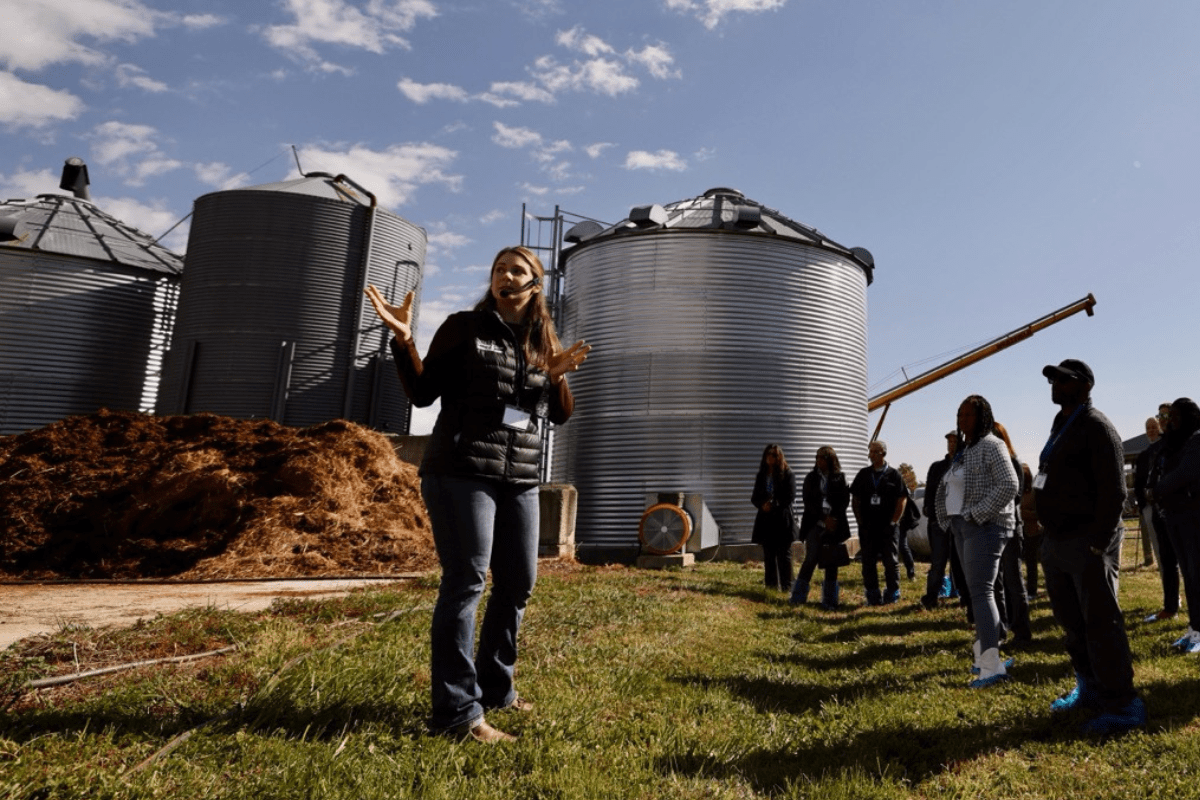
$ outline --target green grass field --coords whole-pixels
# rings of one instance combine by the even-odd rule
[[[843,571],[843,610],[797,609],[761,588],[760,566],[714,562],[675,572],[596,567],[549,571],[540,578],[522,633],[518,687],[537,707],[530,713],[499,712],[489,721],[522,737],[513,745],[459,743],[425,733],[428,710],[428,628],[436,580],[358,592],[338,601],[280,603],[256,616],[204,609],[157,618],[123,631],[64,629],[49,640],[19,642],[0,657],[9,687],[31,677],[73,671],[80,652],[98,663],[240,644],[238,652],[189,664],[149,667],[22,694],[0,716],[0,797],[7,798],[586,798],[1069,798],[1200,797],[1200,670],[1195,659],[1169,650],[1187,622],[1142,623],[1162,599],[1156,572],[1138,569],[1122,575],[1122,596],[1135,656],[1136,680],[1149,706],[1150,729],[1104,742],[1077,734],[1078,719],[1052,717],[1047,706],[1073,682],[1045,597],[1034,602],[1034,645],[1017,653],[1010,683],[982,691],[967,689],[972,634],[957,606],[926,613],[916,603],[923,581],[905,581],[899,606],[863,608],[856,564]]]

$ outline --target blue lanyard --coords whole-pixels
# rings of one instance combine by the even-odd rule
[[[878,494],[878,489],[880,481],[882,480],[888,468],[885,462],[883,469],[877,472],[873,469],[871,475],[873,482],[873,486],[875,490],[876,494]]]
[[[1064,425],[1054,434],[1050,438],[1040,454],[1039,467],[1039,471],[1044,471],[1050,455],[1063,434],[1079,414],[1085,408],[1086,403],[1079,406],[1066,421]]]

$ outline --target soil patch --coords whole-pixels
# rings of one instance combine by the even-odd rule
[[[161,417],[131,412],[102,412],[68,419],[16,436],[0,437],[0,577],[32,580],[174,578],[179,580],[316,576],[387,575],[436,568],[437,560],[415,468],[399,460],[385,436],[342,419],[299,430],[267,420],[241,420],[209,414]]]

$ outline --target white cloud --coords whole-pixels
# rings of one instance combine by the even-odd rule
[[[630,61],[640,64],[654,77],[659,79],[680,78],[682,74],[680,70],[671,68],[675,60],[665,46],[659,45],[648,45],[639,51],[628,50],[626,56]]]
[[[582,63],[577,61],[570,65],[559,64],[552,56],[542,56],[535,61],[530,72],[552,93],[567,91],[592,91],[610,96],[614,96],[634,90],[639,84],[637,78],[627,74],[621,63],[607,59],[593,59]]]
[[[180,22],[184,27],[195,30],[202,30],[224,24],[225,20],[217,15],[209,14],[191,14],[181,17]]]
[[[450,251],[470,244],[473,240],[462,234],[450,231],[444,231],[436,233],[428,233],[427,240],[429,251],[439,252]]]
[[[552,93],[530,82],[519,81],[515,82],[492,82],[488,95],[482,95],[481,99],[491,96],[498,96],[509,95],[521,101],[529,101],[547,103],[555,103],[555,98]]]
[[[757,13],[778,9],[786,5],[787,0],[664,0],[665,7],[670,10],[692,13],[710,30],[716,28],[725,16],[736,12]]]
[[[0,124],[9,129],[42,127],[54,122],[73,119],[83,111],[84,105],[80,99],[69,92],[23,81],[9,72],[0,72]]]
[[[469,99],[469,95],[464,89],[450,84],[440,83],[420,84],[404,76],[398,83],[399,90],[409,99],[418,104],[423,104],[432,99],[442,99],[463,102]]]
[[[686,163],[675,151],[661,150],[654,153],[639,150],[632,151],[627,155],[624,165],[625,169],[636,170],[643,169],[655,171],[659,170],[682,171],[688,167]]]
[[[161,236],[179,221],[182,215],[168,208],[164,201],[154,201],[149,204],[133,198],[117,198],[102,196],[93,199],[94,203],[107,214],[153,237]],[[171,249],[179,251],[186,246],[187,226],[181,226],[172,231],[169,238],[160,243]]]
[[[0,60],[11,69],[37,70],[52,64],[75,61],[86,65],[100,65],[109,61],[107,56],[80,43],[80,38],[100,41],[134,41],[139,38],[153,35],[155,22],[164,19],[163,15],[135,0],[0,0]]]
[[[22,170],[10,175],[0,174],[0,198],[9,199],[25,199],[32,200],[39,194],[60,192],[59,186],[60,176],[46,169],[34,171]]]
[[[167,157],[161,150],[157,141],[158,131],[151,126],[109,121],[99,125],[87,137],[91,142],[91,152],[93,160],[115,174],[124,178],[128,185],[141,185],[149,178],[163,174],[185,166],[183,162]]]
[[[543,139],[540,134],[528,128],[507,126],[497,120],[493,124],[496,131],[491,140],[503,148],[515,149],[542,144]]]
[[[234,173],[231,167],[221,162],[195,163],[192,168],[198,180],[207,185],[212,186],[219,190],[228,190],[248,185],[250,181],[250,175],[244,172]]]
[[[165,83],[150,78],[141,67],[131,64],[119,64],[114,71],[119,85],[123,87],[132,85],[149,92],[157,93],[165,91],[169,88]]]
[[[537,197],[541,197],[547,195],[552,191],[551,187],[543,186],[538,186],[525,182],[523,182],[517,185],[524,193]]]
[[[335,174],[344,174],[374,194],[383,207],[393,209],[412,201],[420,185],[440,185],[452,191],[460,190],[463,179],[461,175],[448,174],[447,170],[458,155],[456,151],[437,145],[426,143],[407,143],[394,145],[381,151],[372,150],[361,145],[333,148],[306,146],[301,148],[305,164],[313,164],[315,169]]]
[[[594,57],[602,55],[615,53],[614,48],[598,37],[584,32],[582,26],[576,26],[566,31],[559,31],[556,35],[555,40],[559,45],[571,50],[579,51],[590,57]]]
[[[485,225],[490,225],[509,216],[509,212],[495,209],[480,217],[480,222]]]
[[[362,8],[341,0],[284,0],[285,9],[296,19],[292,24],[270,26],[265,29],[265,37],[270,44],[316,66],[320,70],[330,72],[347,70],[320,58],[316,50],[317,45],[334,45],[360,48],[379,55],[395,47],[409,49],[410,43],[400,34],[410,32],[421,18],[431,18],[437,15],[436,7],[428,0],[368,0]]]
[[[583,148],[585,152],[590,158],[595,159],[601,156],[605,150],[615,146],[615,143],[602,142],[601,142],[588,145]]]

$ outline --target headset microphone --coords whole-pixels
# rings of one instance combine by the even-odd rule
[[[540,278],[535,275],[530,281],[516,288],[507,288],[501,289],[499,293],[501,297],[507,298],[524,292],[540,283]]]

